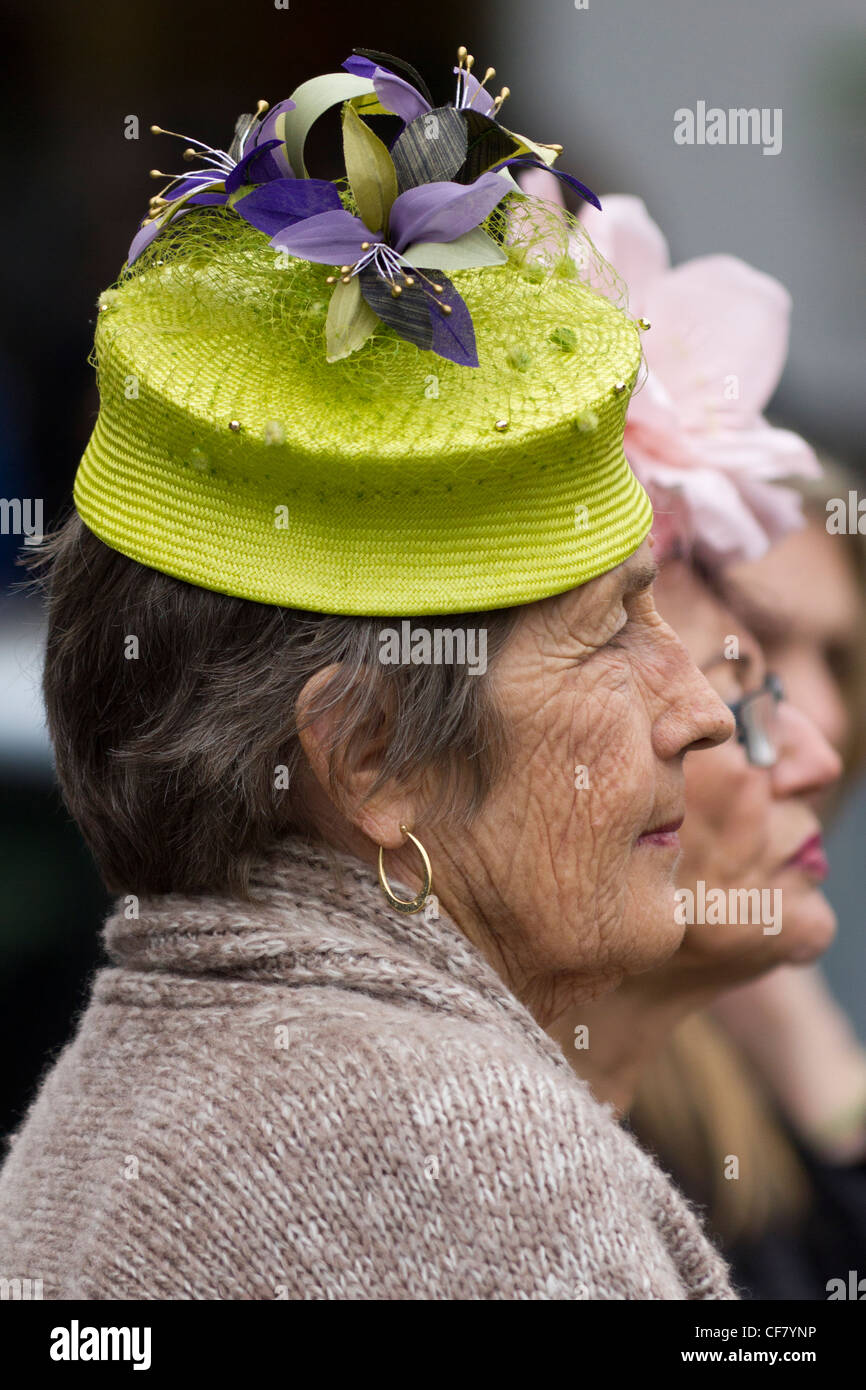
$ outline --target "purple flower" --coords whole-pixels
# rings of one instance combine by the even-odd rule
[[[386,54],[376,54],[371,50],[355,49],[341,67],[355,75],[365,77],[372,81],[381,105],[400,117],[407,123],[434,109],[429,91],[417,72],[408,64]],[[471,73],[471,59],[464,69],[462,55],[459,66],[453,69],[457,82],[454,106],[457,110],[472,109],[492,118],[504,98],[495,99]],[[408,81],[391,70],[387,64],[395,64],[411,75]],[[484,80],[495,73],[490,69]]]
[[[131,242],[127,256],[127,266],[131,265],[165,228],[171,222],[182,216],[189,205],[225,204],[226,194],[215,190],[223,188],[210,171],[203,171],[188,176],[170,192],[152,200],[150,214],[143,222]]]
[[[413,82],[407,81],[377,61],[363,50],[356,50],[341,66],[354,75],[367,78],[372,81],[377,96],[383,107],[399,116],[407,123],[433,109],[433,104],[428,91],[417,73],[406,64],[399,64],[413,74]],[[378,56],[396,64],[400,61],[383,54]]]
[[[538,144],[505,128],[497,119],[508,88],[493,98],[484,85],[496,73],[488,68],[480,82],[472,73],[473,57],[459,48],[454,104],[436,107],[423,79],[408,62],[374,50],[356,48],[339,71],[301,83],[290,99],[239,117],[228,151],[191,141],[184,158],[201,160],[205,166],[187,174],[159,175],[168,181],[133,240],[127,257],[130,266],[164,229],[195,206],[219,206],[231,210],[268,237],[274,248],[313,262],[339,265],[325,327],[327,361],[336,361],[361,347],[381,320],[406,339],[462,365],[478,366],[473,323],[467,306],[444,271],[501,265],[508,259],[498,239],[482,225],[507,194],[521,190],[507,171],[510,166],[538,166],[566,182],[598,208],[597,196],[576,179],[549,167],[562,147]],[[336,182],[309,178],[304,160],[304,143],[313,122],[338,101],[343,105],[343,142],[351,213]],[[388,148],[361,118],[385,111],[401,116],[403,129]]]
[[[296,109],[294,100],[286,99],[268,108],[266,112],[240,117],[236,124],[235,135],[228,152],[230,158],[239,161],[246,151],[260,147],[267,142],[278,140],[282,144],[282,138],[277,129],[278,119],[287,112]],[[278,177],[296,177],[283,148],[274,150],[272,157],[276,162],[279,170]]]
[[[402,188],[447,177],[468,183],[484,171],[496,171],[512,166],[543,168],[564,181],[600,211],[601,205],[596,195],[578,179],[551,166],[548,154],[561,151],[559,146],[544,146],[506,129],[498,120],[498,112],[509,91],[505,87],[494,100],[483,84],[496,73],[489,68],[480,82],[471,72],[473,59],[462,46],[458,51],[458,66],[453,68],[457,83],[453,107],[435,108],[426,85],[411,65],[374,50],[356,49],[342,65],[348,72],[370,79],[381,106],[401,117],[409,128],[434,114],[440,122],[447,112],[457,112],[466,127],[467,137],[464,148],[447,171],[443,173],[441,140],[430,138],[429,130],[422,130],[423,138],[414,143],[408,165],[401,157],[401,145],[405,144],[406,130],[394,142],[391,152],[398,169]],[[425,172],[423,155],[426,148],[431,165]],[[410,80],[391,70],[393,65],[400,67]]]
[[[540,168],[562,180],[574,189],[588,202],[601,211],[602,207],[600,201],[593,191],[573,176],[561,170],[555,169],[542,160],[531,156],[517,155],[500,161],[493,166],[494,171],[513,166]]]
[[[239,117],[230,150],[223,151],[189,139],[190,147],[196,147],[207,167],[188,174],[175,176],[162,194],[152,200],[151,213],[136,234],[129,249],[127,264],[131,265],[148,245],[171,223],[193,206],[229,206],[266,236],[315,215],[343,207],[337,188],[331,181],[295,177],[286,159],[284,141],[273,134],[278,116],[296,107],[289,99],[268,110],[263,102],[255,114]]]
[[[270,241],[274,247],[314,262],[339,265],[344,283],[358,275],[363,296],[378,315],[418,346],[430,348],[436,340],[435,351],[463,365],[478,365],[472,322],[466,305],[450,281],[437,271],[435,281],[422,274],[411,253],[413,244],[453,242],[479,226],[507,193],[513,191],[509,182],[496,174],[486,173],[470,185],[447,182],[424,184],[401,192],[390,207],[388,239],[345,209],[324,212],[280,230]],[[447,330],[440,320],[448,319]]]

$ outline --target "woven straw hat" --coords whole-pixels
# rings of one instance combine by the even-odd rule
[[[393,98],[377,68],[341,74],[364,89],[342,89],[348,177],[331,185],[344,212],[308,212],[275,235],[274,202],[320,195],[286,126],[299,103],[285,102],[277,117],[249,118],[245,171],[243,138],[210,169],[211,183],[186,181],[202,197],[175,210],[171,190],[138,237],[148,243],[100,301],[96,340],[101,410],[75,480],[74,499],[82,519],[107,545],[150,567],[203,587],[261,602],[327,613],[385,616],[466,612],[522,604],[584,583],[627,559],[650,530],[651,506],[622,453],[625,411],[642,362],[638,325],[596,287],[603,264],[575,218],[521,192],[502,161],[495,176],[507,186],[491,209],[489,192],[474,230],[437,243],[423,235],[373,266],[366,232],[366,275],[344,255],[302,254],[323,218],[351,215],[362,230],[372,222],[368,185],[359,197],[357,126]],[[270,199],[266,217],[245,218],[237,191]],[[394,157],[400,191],[430,192]],[[463,166],[448,182],[464,205],[474,183]],[[437,293],[453,305],[451,344],[440,351],[445,315]],[[339,293],[350,307],[341,320],[331,299]],[[393,206],[390,243],[396,246],[397,206]]]

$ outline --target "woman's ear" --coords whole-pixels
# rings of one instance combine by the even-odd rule
[[[397,706],[389,691],[378,688],[373,702],[353,722],[350,736],[341,733],[351,706],[357,706],[357,691],[349,689],[338,699],[326,692],[333,681],[336,692],[341,666],[332,664],[318,671],[306,682],[297,699],[296,716],[298,737],[310,770],[321,791],[335,810],[376,844],[395,849],[404,843],[405,837],[399,828],[402,823],[412,826],[416,812],[416,798],[389,782],[371,794],[371,789],[381,768]]]

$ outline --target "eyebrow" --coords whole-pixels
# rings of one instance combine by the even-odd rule
[[[699,668],[703,674],[720,665],[733,666],[737,671],[739,676],[748,676],[755,666],[754,654],[747,650],[736,658],[727,657],[724,650],[720,650],[707,661],[702,663]]]
[[[650,561],[637,564],[625,573],[625,582],[622,593],[624,597],[638,593],[650,587],[658,577],[661,567],[655,562]]]
[[[721,599],[734,611],[738,613],[745,624],[759,641],[776,641],[784,639],[791,630],[791,620],[781,616],[776,612],[771,599],[759,598],[747,592],[744,586],[732,580],[728,580],[719,586]]]

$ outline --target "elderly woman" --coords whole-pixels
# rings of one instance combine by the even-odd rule
[[[544,1027],[574,998],[591,998],[666,960],[683,935],[672,904],[686,753],[727,739],[734,718],[653,606],[649,504],[622,454],[623,415],[640,363],[639,326],[579,278],[556,220],[467,145],[461,102],[436,114],[446,140],[421,139],[425,94],[369,57],[353,58],[341,82],[347,188],[307,178],[302,153],[312,96],[241,121],[233,147],[155,201],[118,286],[99,301],[100,415],[75,482],[76,511],[49,547],[46,699],[62,789],[118,905],[104,928],[108,955],[76,1034],[44,1081],[0,1174],[0,1266],[8,1276],[40,1276],[46,1298],[732,1298],[726,1268],[684,1200],[571,1069]],[[403,132],[389,152],[362,117],[409,103]],[[499,126],[492,155],[529,147]],[[462,91],[483,93],[460,56]],[[499,106],[477,102],[491,129]]]

